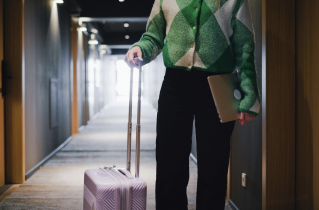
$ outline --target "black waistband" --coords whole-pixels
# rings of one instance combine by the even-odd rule
[[[217,75],[221,73],[219,73],[203,71],[195,69],[190,69],[192,70],[188,71],[184,69],[180,69],[167,67],[165,77],[173,78],[188,79],[207,79],[207,77],[213,75]]]

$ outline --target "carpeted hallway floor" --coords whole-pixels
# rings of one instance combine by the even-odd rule
[[[3,201],[0,205],[0,209],[7,210],[34,210],[39,209],[44,210],[55,209],[78,210],[82,209],[83,197],[83,174],[86,169],[107,166],[125,167],[126,161],[126,135],[128,112],[128,102],[115,102],[106,109],[102,111],[98,117],[90,122],[82,132],[74,137],[72,141],[52,158],[29,179],[23,184],[14,188]],[[148,185],[148,191],[147,210],[155,210],[155,175],[156,165],[155,161],[156,111],[146,102],[142,101],[141,126],[141,158],[140,177],[146,181]],[[197,169],[196,164],[190,159],[190,167],[191,175],[188,189],[189,205],[190,210],[195,210],[195,197],[196,191]],[[135,149],[135,141],[136,108],[133,104],[133,122],[132,149]],[[135,154],[133,150],[132,155],[132,163],[134,162]],[[132,164],[133,173],[134,175],[134,164]]]

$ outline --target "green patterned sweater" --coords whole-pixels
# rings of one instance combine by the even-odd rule
[[[260,109],[260,96],[256,80],[256,76],[254,52],[255,46],[254,34],[248,2],[248,0],[220,0],[220,5],[217,4],[215,0],[155,0],[147,25],[146,30],[139,42],[135,43],[132,47],[137,46],[141,47],[143,58],[143,64],[147,64],[153,60],[163,51],[164,66],[168,67],[184,69],[188,71],[195,69],[219,73],[229,73],[237,69],[240,82],[240,86],[244,94],[239,106],[239,111],[257,115]]]

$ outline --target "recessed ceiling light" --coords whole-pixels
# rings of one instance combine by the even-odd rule
[[[79,28],[78,26],[78,30],[83,31],[87,31],[86,25],[84,24],[82,24]]]
[[[89,39],[88,44],[93,45],[97,45],[98,43],[98,41],[96,40],[90,40]]]
[[[124,2],[124,0],[119,0],[119,2]]]
[[[54,2],[59,4],[63,4],[65,2],[62,0],[54,0]]]
[[[77,29],[84,32],[85,31],[87,31],[87,28],[85,27],[80,27]]]
[[[129,27],[129,23],[124,23],[124,27]]]
[[[92,30],[91,28],[91,32],[97,34],[98,32],[98,30],[93,28]]]
[[[125,39],[129,39],[130,37],[131,36],[127,35],[126,34]]]

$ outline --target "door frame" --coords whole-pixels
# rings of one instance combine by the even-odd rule
[[[75,135],[79,133],[79,127],[78,106],[78,100],[77,93],[78,95],[77,84],[77,73],[78,65],[77,67],[78,61],[78,29],[78,22],[77,18],[71,17],[71,42],[72,62],[72,83],[71,81],[72,87],[72,111],[71,109],[72,117],[71,115],[72,122],[72,126],[71,124],[72,130],[72,135]]]
[[[25,72],[24,65],[24,0],[18,0],[14,1],[10,0],[4,0],[4,58],[7,69],[6,68],[7,74],[13,79],[7,80],[6,85],[7,92],[5,100],[5,107],[6,111],[5,116],[5,125],[6,141],[5,148],[6,182],[8,184],[22,184],[25,180],[25,114],[24,116],[25,108],[25,104],[24,99],[25,95],[24,76]]]
[[[4,130],[4,99],[2,91],[3,91],[2,86],[2,69],[3,51],[3,29],[4,25],[3,24],[3,0],[0,0],[0,15],[1,13],[0,18],[0,89],[1,87],[0,96],[0,187],[4,185],[5,183],[5,142],[4,137],[5,139]]]

